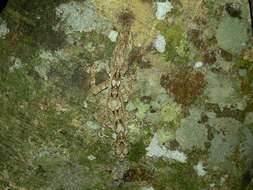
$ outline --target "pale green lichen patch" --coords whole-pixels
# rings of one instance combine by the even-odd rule
[[[91,3],[87,1],[80,3],[73,1],[72,2],[64,4],[59,5],[56,9],[56,16],[60,18],[60,23],[55,26],[56,30],[60,28],[62,26],[59,24],[65,24],[65,33],[68,34],[74,32],[88,32],[94,30],[100,30],[108,28],[111,28],[111,24],[107,21],[103,19],[100,15],[97,14],[95,8]]]
[[[181,120],[181,124],[179,128],[177,129],[176,134],[176,138],[179,143],[182,147],[184,149],[188,149],[190,150],[194,148],[198,148],[204,150],[205,148],[205,143],[207,140],[207,128],[203,125],[199,123],[199,122],[201,118],[201,110],[196,109],[192,109],[190,110],[190,114],[188,117]]]
[[[137,89],[139,93],[140,96],[148,96],[155,97],[161,93],[162,92],[164,92],[164,88],[163,90],[160,85],[160,80],[161,72],[157,69],[145,69],[137,71]]]
[[[243,110],[246,106],[246,98],[241,95],[238,91],[237,89],[239,85],[239,81],[235,81],[230,79],[229,76],[225,76],[220,74],[216,74],[211,72],[208,72],[205,76],[205,78],[208,84],[204,92],[205,96],[209,97],[208,98],[207,101],[214,104],[218,104],[221,109],[224,107],[233,107],[233,106],[240,110]]]
[[[230,52],[233,53],[238,53],[247,46],[247,43],[249,39],[248,26],[247,22],[243,21],[238,18],[224,17],[226,18],[223,18],[220,24],[219,24],[216,36],[218,41],[218,45],[225,50]]]
[[[164,123],[165,122],[174,124],[177,123],[180,118],[182,111],[182,109],[180,105],[175,102],[171,99],[168,99],[168,103],[164,105],[163,106],[161,109],[160,113],[161,115],[161,119]]]
[[[230,118],[216,118],[214,115],[210,117],[208,122],[210,126],[210,127],[214,128],[216,132],[214,135],[214,137],[211,142],[211,146],[209,152],[209,156],[208,161],[209,167],[218,168],[220,167],[230,172],[235,172],[236,170],[234,163],[229,159],[232,155],[233,153],[236,149],[235,148],[239,145],[240,141],[240,129],[243,125],[238,121],[234,119]]]

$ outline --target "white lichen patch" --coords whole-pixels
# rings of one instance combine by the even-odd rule
[[[227,77],[223,75],[217,74],[211,72],[207,72],[205,76],[205,81],[206,79],[208,85],[207,86],[204,92],[205,96],[209,97],[208,98],[208,103],[218,104],[221,110],[225,107],[234,107],[238,109],[243,110],[246,106],[246,102],[245,97],[242,97],[236,89],[239,85],[239,81],[234,81]]]
[[[23,65],[20,58],[17,58],[13,56],[10,57],[10,62],[14,63],[9,69],[10,72],[14,72],[14,71],[19,69],[23,67]]]
[[[51,51],[41,50],[40,54],[39,55],[40,58],[44,61],[48,62],[49,63],[57,60],[57,59],[53,54]]]
[[[207,137],[208,133],[207,128],[203,125],[199,123],[199,121],[201,118],[201,110],[195,109],[196,108],[190,110],[190,115],[182,120],[181,123],[180,128],[177,129],[176,134],[176,139],[179,143],[183,149],[187,149],[198,148],[204,150],[205,148],[205,142],[207,141]]]
[[[58,58],[54,56],[52,52],[51,51],[41,50],[40,55],[39,53],[40,63],[34,66],[34,69],[42,79],[47,80],[48,80],[48,72],[49,72],[51,67],[51,63],[58,61]]]
[[[0,38],[5,39],[6,36],[9,32],[10,31],[7,26],[6,21],[4,21],[0,16]]]
[[[204,167],[202,162],[200,161],[199,160],[198,164],[193,167],[199,177],[200,175],[201,177],[206,175],[207,173],[208,172],[204,169],[206,168]]]
[[[56,64],[60,62],[61,61],[66,62],[70,65],[74,63],[70,62],[70,61],[74,55],[72,55],[76,52],[65,51],[64,49],[60,49],[55,51],[53,51],[42,49],[39,53],[37,63],[34,67],[34,69],[42,79],[47,80],[48,80],[48,74],[55,63]]]
[[[156,2],[156,8],[157,6],[156,14],[156,18],[159,20],[164,20],[166,16],[167,13],[170,12],[173,7],[173,5],[168,1],[164,1],[166,2]]]
[[[153,45],[156,50],[161,53],[164,53],[166,49],[166,41],[164,36],[160,34],[159,33],[154,41]]]
[[[95,160],[97,158],[93,155],[88,155],[87,158],[92,161],[93,160]]]
[[[110,73],[110,69],[109,65],[110,65],[108,60],[98,60],[94,62],[96,69],[96,71],[97,73],[103,71],[107,71],[105,72]]]
[[[41,65],[36,65],[34,68],[34,69],[39,75],[39,76],[45,80],[48,80],[48,75],[47,75],[50,69],[50,66],[46,64],[39,64]]]
[[[184,153],[177,150],[170,150],[168,149],[164,146],[159,144],[159,140],[158,139],[157,134],[155,134],[152,139],[148,147],[146,148],[147,152],[147,156],[152,157],[157,157],[157,158],[161,157],[169,159],[171,159],[184,163],[186,162],[187,157]]]
[[[203,62],[199,61],[198,61],[194,63],[194,68],[196,69],[200,68],[205,64]]]
[[[68,34],[74,32],[88,32],[94,30],[101,30],[109,28],[111,28],[111,24],[103,19],[97,14],[95,9],[92,5],[92,4],[87,1],[82,2],[78,2],[72,1],[72,2],[59,5],[56,9],[56,15],[60,20],[60,22],[56,25],[54,29],[58,30],[61,26],[61,24],[64,24],[64,30],[66,34]]]
[[[140,190],[156,190],[151,186],[149,187],[141,187]]]
[[[108,33],[108,37],[112,42],[116,42],[118,34],[118,32],[114,30],[111,30],[109,34]]]

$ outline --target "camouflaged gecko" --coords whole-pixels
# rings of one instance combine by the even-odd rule
[[[106,81],[98,86],[95,86],[95,79],[90,82],[93,87],[93,93],[96,94],[109,87],[108,101],[107,102],[108,118],[111,122],[110,126],[111,125],[116,135],[116,138],[114,144],[115,153],[117,157],[123,160],[128,153],[127,131],[127,127],[124,118],[124,110],[122,98],[122,88],[121,84],[122,78],[125,74],[128,69],[128,59],[131,48],[131,33],[130,31],[133,18],[133,13],[127,9],[126,9],[118,16],[118,20],[121,25],[121,27],[118,35],[116,44],[114,49],[110,66],[111,66],[109,75],[110,77],[109,81]],[[92,78],[95,78],[95,68],[94,66],[90,72],[94,74]]]
[[[122,26],[118,36],[115,48],[113,52],[112,65],[110,76],[110,91],[108,103],[108,108],[111,113],[113,124],[114,132],[116,133],[115,148],[115,153],[120,159],[124,159],[128,152],[127,132],[127,128],[126,124],[124,120],[124,109],[122,100],[121,87],[121,82],[122,78],[128,69],[128,57],[130,46],[130,42],[131,34],[130,30],[133,17],[132,13],[128,10],[124,10],[119,16],[119,20]]]

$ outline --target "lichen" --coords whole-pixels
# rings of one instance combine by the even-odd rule
[[[60,19],[60,23],[55,26],[56,30],[60,28],[62,23],[65,24],[65,33],[67,34],[75,32],[89,32],[93,30],[102,30],[111,27],[110,23],[104,20],[96,13],[95,9],[90,2],[87,1],[80,3],[73,1],[72,2],[59,5],[56,9],[56,16]]]
[[[158,15],[164,20],[158,20],[156,16],[157,4],[169,5],[169,1],[139,0],[120,1],[116,0],[94,0],[78,1],[60,0],[29,1],[12,0],[1,13],[1,21],[5,22],[9,31],[0,41],[0,177],[0,189],[110,189],[114,190],[167,189],[191,190],[208,189],[238,189],[244,170],[252,160],[253,149],[252,106],[253,72],[252,61],[252,47],[247,48],[238,55],[222,49],[216,39],[216,27],[220,28],[225,18],[240,21],[247,27],[248,9],[247,0],[236,0],[231,5],[231,0],[218,1],[212,0],[190,0],[170,1],[174,8],[169,12]],[[114,152],[116,134],[113,126],[115,119],[107,108],[110,87],[95,95],[91,84],[91,66],[95,67],[96,86],[110,80],[111,72],[114,68],[111,63],[114,49],[118,42],[115,34],[122,31],[122,13],[127,9],[134,20],[131,28],[130,53],[127,72],[120,79],[119,95],[122,99],[122,110],[120,117],[127,128],[126,140],[128,147],[128,153],[124,159],[119,161]],[[162,35],[167,45],[162,47],[162,54],[157,51],[153,43],[158,34]],[[236,13],[231,12],[231,6],[236,4]],[[236,50],[245,48],[239,45]]]
[[[203,162],[199,161],[197,165],[194,166],[194,169],[199,177],[200,175],[201,177],[206,175],[207,174],[207,170],[206,172],[204,165],[203,167]]]
[[[143,120],[148,112],[149,112],[150,106],[149,104],[144,103],[139,100],[141,99],[136,99],[134,102],[134,106],[136,109],[136,115],[139,120]]]
[[[245,22],[237,18],[225,17],[221,20],[221,23],[219,24],[216,36],[218,41],[218,45],[225,50],[230,52],[233,53],[238,53],[243,49],[245,48],[249,39],[248,28],[248,24]]]
[[[108,37],[112,42],[116,42],[118,34],[118,32],[113,30],[111,30],[108,36]]]
[[[236,170],[235,166],[233,162],[229,160],[229,158],[235,150],[235,148],[239,145],[240,141],[240,129],[242,125],[240,122],[232,118],[218,118],[211,116],[213,117],[209,117],[209,122],[208,120],[209,125],[217,131],[217,133],[215,133],[214,137],[211,142],[211,146],[209,151],[208,166],[212,168],[219,168],[219,167],[228,171],[229,172],[233,172]]]
[[[164,20],[166,16],[167,13],[170,12],[173,7],[173,6],[168,0],[164,2],[156,2],[156,7],[157,5],[156,12],[156,18],[159,20]]]
[[[168,101],[166,105],[165,103],[162,107],[160,112],[161,116],[161,120],[164,122],[175,124],[177,123],[180,118],[182,111],[182,109],[180,105],[175,102],[171,99],[168,99]]]
[[[224,107],[234,107],[240,110],[244,109],[246,105],[246,101],[244,97],[236,90],[238,87],[238,81],[233,81],[231,80],[227,77],[223,75],[217,74],[210,72],[208,72],[205,76],[205,80],[206,80],[208,84],[204,92],[204,95],[208,97],[208,101],[209,103],[218,104],[221,110]]]
[[[141,97],[145,96],[149,96],[154,97],[158,96],[159,94],[164,92],[164,89],[161,88],[160,83],[160,78],[161,74],[159,70],[160,69],[141,69],[143,70],[138,70],[136,74],[137,74],[137,82],[136,89]]]
[[[181,124],[179,128],[177,129],[176,134],[176,139],[182,147],[184,149],[193,150],[191,149],[196,148],[204,150],[205,148],[205,142],[207,142],[207,128],[203,125],[199,123],[199,122],[201,118],[201,111],[195,108],[190,110],[190,114],[188,117],[181,120]]]
[[[5,21],[0,17],[0,38],[4,39],[9,32],[10,31],[7,27],[7,25]]]
[[[177,150],[170,150],[165,147],[166,146],[159,145],[159,140],[158,142],[157,134],[155,134],[151,141],[149,145],[146,149],[147,151],[147,156],[154,157],[163,157],[168,159],[172,159],[183,163],[186,162],[187,158],[187,157],[184,153]]]
[[[249,129],[251,128],[244,128],[242,134],[243,132],[242,142],[240,146],[240,151],[242,160],[243,159],[247,161],[245,162],[252,162],[253,157],[252,159],[251,155],[253,154],[253,134],[252,130]]]
[[[153,45],[158,52],[163,53],[165,52],[166,46],[166,41],[164,37],[160,34],[158,34],[153,44]]]
[[[156,135],[157,133],[157,137],[160,144],[162,144],[168,142],[170,140],[176,139],[175,138],[175,134],[171,131],[170,131],[164,127],[165,128],[158,129]]]

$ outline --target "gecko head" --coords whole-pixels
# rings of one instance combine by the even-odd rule
[[[134,15],[133,11],[127,8],[123,10],[123,12],[122,10],[118,16],[118,21],[123,27],[127,27],[131,25],[134,19]]]

